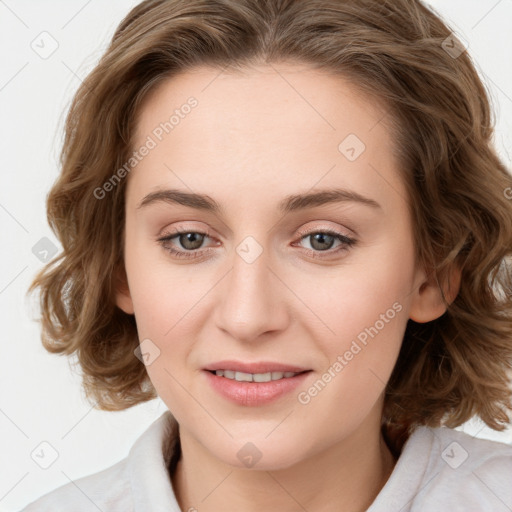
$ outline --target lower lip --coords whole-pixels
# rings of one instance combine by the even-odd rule
[[[248,406],[258,406],[267,404],[275,401],[284,395],[291,392],[304,382],[311,371],[305,372],[289,378],[285,378],[278,380],[260,383],[252,382],[245,382],[218,376],[213,373],[205,370],[206,376],[210,384],[214,390],[224,397],[239,405]]]

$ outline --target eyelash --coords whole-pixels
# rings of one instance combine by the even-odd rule
[[[321,251],[310,249],[304,249],[308,255],[314,258],[325,258],[321,253],[327,253],[329,257],[350,250],[358,241],[338,232],[327,229],[323,229],[304,233],[299,233],[300,237],[299,241],[316,234],[324,234],[332,236],[342,243],[337,249],[333,250]],[[164,244],[168,242],[182,234],[188,234],[192,233],[211,238],[209,232],[176,229],[172,234],[166,234],[156,240],[163,248],[174,256],[181,259],[196,259],[211,251],[211,249],[188,251],[179,251]],[[197,252],[203,253],[197,256]]]

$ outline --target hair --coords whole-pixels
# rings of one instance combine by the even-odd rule
[[[506,191],[512,192],[512,178],[493,147],[494,121],[486,90],[467,52],[458,55],[448,52],[447,41],[462,45],[436,13],[417,0],[147,0],[134,7],[121,23],[103,57],[79,87],[67,115],[61,159],[61,173],[47,197],[48,224],[62,243],[62,252],[38,272],[28,291],[40,290],[42,341],[47,351],[78,356],[86,397],[103,410],[120,410],[157,397],[144,365],[133,353],[139,344],[135,319],[115,305],[115,292],[123,262],[124,215],[126,178],[113,186],[107,199],[98,199],[95,193],[131,156],[134,131],[142,102],[157,85],[175,75],[198,66],[239,69],[256,64],[287,62],[306,64],[346,78],[360,90],[388,106],[396,130],[395,139],[400,155],[400,172],[407,190],[417,259],[442,288],[456,269],[462,277],[457,297],[449,303],[443,295],[447,310],[440,318],[424,324],[408,320],[399,356],[385,391],[382,425],[390,431],[409,432],[418,425],[456,427],[477,414],[492,429],[502,430],[510,423],[512,352],[512,203]]]

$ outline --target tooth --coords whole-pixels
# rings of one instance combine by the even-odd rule
[[[252,379],[252,374],[248,373],[240,372],[236,372],[235,375],[235,380],[239,381],[243,381],[252,382],[253,378]]]
[[[253,374],[244,372],[240,372],[229,370],[216,370],[215,373],[218,376],[222,376],[229,379],[244,382],[268,382],[272,380],[280,380],[284,378],[290,378],[298,374],[294,372],[275,372],[259,373]]]
[[[267,372],[269,373],[254,374],[253,377],[253,381],[256,382],[268,382],[272,380],[271,377],[271,372]]]

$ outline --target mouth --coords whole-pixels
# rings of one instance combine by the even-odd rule
[[[265,361],[259,362],[245,362],[233,360],[224,360],[209,364],[203,369],[212,372],[220,371],[229,373],[221,376],[226,376],[229,378],[233,378],[229,372],[240,373],[254,375],[263,375],[269,373],[278,373],[289,374],[294,373],[298,374],[307,371],[311,371],[311,369],[307,367],[276,362]]]
[[[224,370],[221,369],[217,370],[206,370],[219,377],[222,377],[240,382],[253,382],[260,383],[292,378],[303,373],[306,373],[312,370],[306,370],[299,372],[286,371],[286,372],[277,371],[261,373],[252,373],[230,370]]]
[[[299,386],[303,385],[308,376],[313,370],[298,366],[272,362],[244,363],[237,361],[221,361],[203,368],[206,380],[213,390],[225,399],[240,406],[263,406],[274,402],[283,397],[288,396]]]

